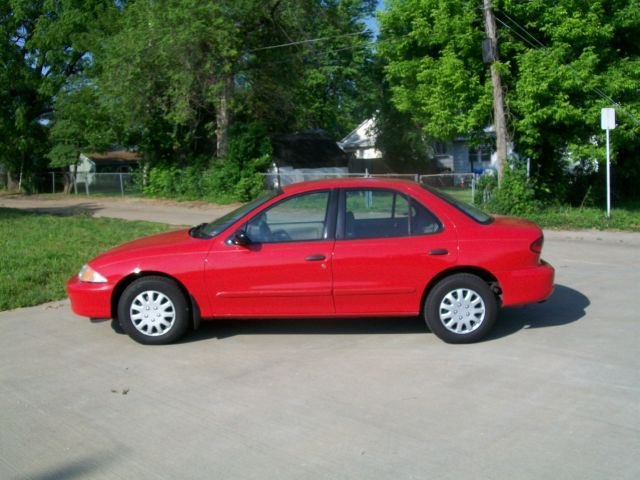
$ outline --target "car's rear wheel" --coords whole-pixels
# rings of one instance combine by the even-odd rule
[[[425,302],[424,313],[425,320],[430,330],[441,339],[449,343],[470,343],[480,340],[489,332],[495,321],[497,310],[497,302],[495,296],[485,281],[475,275],[463,273],[465,274],[455,274],[445,278],[436,284],[429,293]]]
[[[188,305],[184,295],[176,283],[168,278],[154,276],[139,278],[129,285],[124,291],[118,303],[118,318],[122,327],[130,337],[140,343],[157,345],[175,342],[185,334],[189,324],[189,314]]]

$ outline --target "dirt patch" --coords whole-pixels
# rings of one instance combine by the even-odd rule
[[[187,201],[183,202],[167,199],[154,199],[134,197],[107,197],[76,195],[48,194],[33,195],[5,194],[0,197],[0,207],[18,209],[60,215],[88,214],[100,217],[109,217],[133,220],[144,220],[175,225],[191,225],[209,221],[219,217],[240,206],[241,204],[218,205],[202,201]]]

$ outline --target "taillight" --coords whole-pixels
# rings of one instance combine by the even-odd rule
[[[533,242],[530,246],[530,250],[534,253],[539,254],[541,253],[544,241],[544,236],[541,236]]]

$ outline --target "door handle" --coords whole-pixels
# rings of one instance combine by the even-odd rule
[[[306,261],[322,261],[326,259],[325,255],[319,254],[315,254],[317,255],[311,255],[306,257],[305,260]]]
[[[446,249],[433,249],[428,252],[428,255],[437,256],[447,255],[448,254],[448,250]]]

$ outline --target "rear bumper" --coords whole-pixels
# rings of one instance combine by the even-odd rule
[[[541,261],[540,265],[531,268],[502,272],[498,275],[498,279],[502,288],[502,306],[510,306],[541,302],[549,298],[553,292],[553,288],[555,273],[554,268],[548,263]]]
[[[72,309],[77,315],[94,318],[111,318],[111,295],[113,290],[113,286],[107,283],[88,283],[82,282],[75,276],[68,280],[66,288],[71,304]]]

